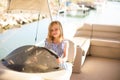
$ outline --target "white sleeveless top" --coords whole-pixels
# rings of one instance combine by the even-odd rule
[[[56,55],[57,53],[58,57],[62,57],[64,50],[65,41],[64,39],[61,43],[57,44],[52,42],[47,42],[49,41],[45,40],[45,47],[49,49],[51,49],[56,52]]]

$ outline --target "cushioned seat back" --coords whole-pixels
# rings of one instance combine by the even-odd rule
[[[76,32],[75,36],[73,37],[85,37],[90,38],[92,34],[92,24],[85,24],[82,26],[80,26]]]
[[[116,40],[120,41],[120,26],[114,25],[103,25],[97,24],[93,24],[93,33],[92,38],[104,38],[108,40],[113,39],[111,40]]]

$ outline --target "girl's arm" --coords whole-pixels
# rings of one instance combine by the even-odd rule
[[[59,63],[67,61],[68,57],[68,48],[69,44],[68,41],[66,41],[64,46],[63,57],[62,58],[58,58],[57,61]]]
[[[67,61],[68,57],[68,48],[69,44],[68,41],[66,41],[64,47],[63,58],[62,57],[63,61]]]

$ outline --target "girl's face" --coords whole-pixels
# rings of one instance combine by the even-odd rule
[[[51,28],[50,30],[51,34],[52,37],[57,38],[60,36],[60,28],[58,27],[61,27],[57,24],[54,24]]]

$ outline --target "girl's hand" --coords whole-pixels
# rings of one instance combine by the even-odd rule
[[[59,63],[62,63],[63,61],[63,59],[61,58],[57,58],[57,62]]]

